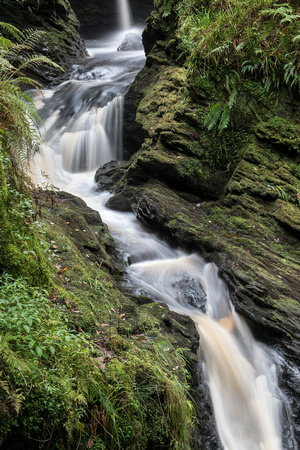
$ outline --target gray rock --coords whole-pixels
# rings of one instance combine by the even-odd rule
[[[124,39],[121,44],[117,49],[119,51],[128,51],[143,50],[143,44],[141,36],[135,33],[129,32],[131,33],[127,33]]]

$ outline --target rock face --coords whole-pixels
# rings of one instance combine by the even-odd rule
[[[290,400],[297,439],[300,433],[298,377],[300,333],[300,295],[299,291],[300,261],[300,141],[300,106],[298,97],[281,88],[279,98],[270,93],[259,96],[259,83],[245,83],[233,112],[232,125],[222,136],[208,130],[203,121],[211,101],[223,95],[216,79],[188,78],[185,68],[181,66],[175,39],[169,26],[158,26],[156,17],[149,20],[143,38],[147,54],[146,66],[139,74],[126,97],[125,108],[124,145],[129,161],[113,171],[111,181],[105,180],[118,196],[127,197],[133,210],[141,221],[166,234],[170,238],[192,250],[196,250],[208,260],[217,263],[230,291],[235,308],[247,321],[256,337],[275,349],[283,362],[278,364],[281,387]],[[284,436],[286,448],[294,448],[294,442],[287,431]],[[117,205],[112,197],[111,203]]]
[[[64,79],[68,79],[68,73],[72,65],[83,59],[86,55],[85,45],[79,34],[79,22],[68,0],[40,0],[38,3],[34,0],[27,0],[22,2],[18,2],[14,0],[2,0],[0,6],[0,11],[1,21],[13,24],[20,30],[31,28],[38,29],[46,32],[41,42],[36,45],[36,51],[47,56],[61,66],[65,72],[57,69],[46,66],[41,69],[34,71],[31,75],[43,84],[57,83]]]
[[[117,1],[109,2],[98,0],[89,0],[85,2],[78,0],[28,0],[20,2],[16,0],[2,0],[0,6],[1,21],[12,24],[21,30],[32,28],[46,31],[44,38],[36,46],[36,51],[47,56],[62,67],[64,72],[59,69],[45,66],[41,69],[36,69],[29,74],[43,85],[56,84],[67,78],[72,65],[81,61],[87,54],[84,41],[82,40],[81,35],[87,38],[94,38],[106,32],[119,28],[119,20],[117,6]],[[153,0],[146,0],[142,2],[135,0],[130,0],[130,6],[133,24],[143,26],[147,17],[153,9]],[[126,40],[120,45],[120,50],[134,50],[143,48],[139,38],[129,35]]]
[[[84,37],[90,37],[96,34],[100,35],[108,31],[115,29],[119,26],[119,20],[117,12],[117,0],[110,2],[103,0],[88,0],[87,2],[83,2],[80,0],[69,0],[81,24]],[[153,8],[153,0],[143,0],[142,2],[137,0],[129,0],[129,4],[131,11],[132,19],[135,24],[140,24],[144,25],[146,19],[150,14]]]

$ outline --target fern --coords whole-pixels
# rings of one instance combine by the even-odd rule
[[[210,130],[214,127],[215,127],[219,120],[222,112],[223,106],[224,105],[220,102],[218,102],[210,107],[210,108],[207,115],[205,116],[204,121],[204,125],[207,126],[208,130]]]
[[[297,65],[298,60],[297,58],[297,54],[296,54],[294,59],[285,64],[284,69],[284,81],[288,86],[292,87],[296,85],[300,86],[300,76]],[[293,52],[296,53],[298,52]]]
[[[8,333],[4,335],[0,334],[0,365],[2,369],[0,372],[0,393],[2,389],[5,393],[6,398],[4,402],[7,408],[12,408],[15,413],[19,414],[24,396],[19,389],[14,389],[10,382],[10,374],[14,372],[18,371],[26,382],[24,375],[24,373],[28,373],[30,369],[29,365],[25,362],[21,355],[13,351],[10,347],[10,342],[14,340],[13,336]]]
[[[45,56],[35,54],[33,50],[34,46],[45,36],[44,32],[30,29],[22,32],[12,25],[0,22],[2,29],[11,34],[16,41],[15,43],[0,34],[0,128],[2,132],[0,136],[0,144],[5,152],[9,154],[12,159],[16,159],[22,166],[26,165],[32,155],[38,148],[41,138],[38,130],[35,124],[38,119],[33,101],[29,94],[23,91],[23,86],[29,86],[35,88],[39,88],[41,84],[24,74],[28,69],[35,68],[45,64],[51,65],[54,67],[60,67]]]
[[[223,108],[223,109],[220,121],[218,127],[219,133],[220,133],[225,129],[227,128],[230,120],[230,109],[228,105],[229,104],[225,104]]]
[[[200,73],[206,75],[220,66],[220,74],[228,73],[233,68],[243,75],[255,77],[257,81],[261,81],[267,91],[277,87],[284,82],[290,88],[298,85],[297,75],[285,75],[289,69],[288,65],[294,57],[288,57],[299,43],[300,38],[298,25],[300,17],[296,3],[290,4],[285,0],[285,3],[280,3],[273,0],[259,0],[227,1],[217,0],[207,3],[196,11],[194,7],[199,5],[198,0],[183,0],[177,8],[179,20],[179,29],[177,33],[180,47],[186,54],[190,77]],[[292,84],[286,82],[287,78]],[[294,68],[298,64],[292,64]]]
[[[8,381],[2,379],[3,375],[3,372],[0,372],[0,393],[2,388],[6,395],[6,399],[5,401],[6,405],[10,405],[16,413],[18,415],[21,409],[22,402],[24,398],[23,394],[18,392],[20,390],[13,390],[10,385]],[[3,405],[2,408],[3,410]]]
[[[275,18],[277,15],[281,17],[280,23],[283,24],[287,22],[287,23],[291,23],[294,21],[299,19],[300,15],[296,14],[293,13],[293,8],[287,3],[286,3],[278,5],[275,9],[267,9],[261,10],[261,14],[267,16],[269,16]]]
[[[18,371],[26,372],[30,370],[30,367],[25,362],[23,358],[17,353],[13,351],[10,347],[9,343],[15,339],[11,334],[7,333],[4,335],[0,334],[0,350],[1,358],[4,364],[4,368],[5,366],[8,371],[20,370]]]
[[[8,23],[2,22],[0,22],[0,27],[1,27],[16,40],[16,41],[21,42],[22,40],[23,33],[13,25]]]
[[[218,125],[219,134],[220,133],[227,128],[230,122],[230,112],[236,103],[238,94],[238,85],[240,81],[240,75],[235,71],[231,71],[229,75],[226,75],[225,87],[229,95],[228,102],[219,102],[214,105],[212,105],[204,119],[204,125],[210,130]]]
[[[230,110],[231,109],[232,109],[236,102],[238,93],[238,85],[240,81],[240,75],[235,71],[231,71],[230,75],[226,75],[226,88],[229,94],[229,99],[227,103]]]

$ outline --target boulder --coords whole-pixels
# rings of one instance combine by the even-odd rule
[[[126,34],[124,39],[120,45],[117,49],[119,51],[128,51],[143,50],[143,46],[142,39],[138,34],[134,33],[131,32]]]

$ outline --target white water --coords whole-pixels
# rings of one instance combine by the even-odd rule
[[[118,12],[119,19],[120,25],[122,30],[129,30],[131,27],[131,14],[128,0],[117,0]]]
[[[201,344],[200,355],[210,391],[220,438],[225,449],[232,450],[281,450],[281,404],[276,376],[276,369],[266,349],[254,340],[246,324],[235,312],[230,302],[227,288],[218,275],[216,265],[207,264],[196,254],[189,255],[179,250],[174,250],[140,225],[133,214],[116,212],[104,207],[110,193],[98,193],[93,179],[95,169],[104,162],[121,157],[122,94],[143,64],[144,57],[141,52],[116,52],[108,41],[98,49],[99,43],[90,42],[91,59],[74,71],[74,81],[62,83],[55,91],[44,91],[44,98],[36,93],[36,99],[47,130],[46,138],[51,147],[44,145],[34,162],[33,177],[37,182],[48,182],[41,172],[46,172],[53,184],[83,198],[89,206],[99,211],[103,219],[108,225],[125,257],[133,263],[128,268],[128,278],[131,285],[159,301],[167,303],[171,309],[191,317],[199,330]],[[189,299],[192,284],[196,303],[204,290],[207,296],[206,315],[191,305]],[[110,37],[120,42],[122,37],[119,32]]]

